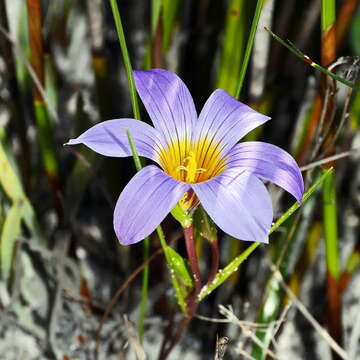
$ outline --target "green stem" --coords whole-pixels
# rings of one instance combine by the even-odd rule
[[[341,316],[342,300],[340,277],[340,265],[338,239],[337,222],[336,189],[334,177],[334,173],[324,181],[323,192],[323,217],[327,273],[327,315],[326,320],[330,335],[340,344],[342,343],[342,320]],[[336,354],[332,358],[337,359]]]
[[[131,63],[127,47],[119,10],[117,4],[117,0],[109,0],[111,7],[116,27],[121,50],[122,54],[129,87],[132,106],[135,119],[140,120],[140,112]],[[149,267],[147,264],[144,269],[142,281],[141,306],[139,324],[139,332],[141,341],[143,340],[144,332],[144,323],[147,301],[148,295]],[[141,162],[137,152],[136,148],[129,132],[127,130],[127,134],[133,154],[134,162],[138,172],[141,168]],[[149,251],[149,238],[147,237],[144,241],[144,248],[143,255],[144,261],[148,261]]]
[[[334,179],[334,175],[333,173],[325,179],[323,186],[323,204],[324,226],[324,232],[326,251],[326,256],[327,268],[330,275],[336,280],[340,277],[340,265],[338,247],[337,215],[336,196],[336,189]]]
[[[116,27],[119,41],[124,63],[125,68],[129,86],[132,106],[135,118],[140,120],[140,113],[138,101],[133,74],[132,67],[127,47],[123,28],[119,11],[116,0],[109,0],[111,7]]]
[[[141,301],[140,307],[139,326],[139,334],[140,340],[142,343],[144,336],[144,324],[146,312],[148,295],[149,277],[149,265],[145,265],[143,272],[142,280]],[[141,161],[139,157],[137,149],[134,143],[133,139],[129,130],[127,128],[126,132],[132,153],[136,170],[139,171],[142,169]],[[146,263],[149,257],[150,242],[149,237],[145,237],[143,245],[143,259]]]
[[[256,32],[261,12],[264,2],[264,0],[258,0],[257,3],[250,31],[250,33],[249,37],[245,51],[244,58],[240,71],[239,78],[239,82],[235,97],[236,98],[238,99],[240,95],[244,80],[250,56],[252,50]]]
[[[119,11],[116,0],[109,0],[111,7],[116,27],[121,50],[122,54],[129,87],[132,106],[135,119],[140,120],[140,112],[131,63],[127,47],[123,28]],[[142,341],[144,332],[144,321],[146,309],[148,293],[149,266],[147,265],[144,269],[142,281],[142,286],[141,307],[139,325],[139,332],[141,341]],[[130,134],[127,131],[127,133],[132,151],[135,165],[138,172],[141,168],[141,162]],[[149,251],[149,238],[147,237],[144,241],[144,251],[143,253],[144,261],[148,261]]]
[[[336,16],[336,5],[334,0],[322,0],[321,9],[321,28],[322,32],[325,32],[330,26],[334,25]]]
[[[140,306],[139,325],[139,335],[140,341],[142,344],[144,337],[144,324],[146,313],[148,296],[149,278],[149,265],[145,265],[142,276],[141,302]],[[143,249],[143,261],[147,261],[149,257],[149,252],[150,246],[149,237],[148,237],[144,240]]]
[[[178,304],[183,313],[186,314],[188,311],[184,296],[180,285],[175,275],[172,267],[171,252],[166,242],[164,234],[161,226],[159,225],[156,229],[159,239],[161,245],[163,249],[167,265],[170,272],[170,276],[175,293]]]
[[[313,67],[317,70],[329,76],[335,80],[340,82],[345,85],[353,89],[353,90],[360,91],[360,88],[358,87],[354,84],[347,80],[342,78],[334,73],[319,65],[313,61],[308,56],[303,53],[298,49],[289,41],[285,41],[278,36],[265,26],[265,30],[277,41],[284,46],[296,56],[309,65]]]

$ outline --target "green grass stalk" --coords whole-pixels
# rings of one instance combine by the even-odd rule
[[[144,337],[144,324],[146,313],[147,304],[148,298],[149,274],[149,267],[150,266],[146,265],[143,271],[140,308],[139,323],[138,327],[139,331],[139,337],[142,344]],[[135,145],[132,137],[128,129],[126,132],[131,149],[136,170],[139,171],[142,169],[141,161],[139,157],[138,152]],[[150,245],[150,241],[149,237],[145,237],[143,245],[143,259],[145,263],[148,260],[149,256]]]
[[[329,66],[336,58],[336,36],[335,31],[336,9],[336,0],[322,0],[321,3],[321,65],[325,67]]]
[[[125,36],[118,7],[116,0],[109,0],[113,15],[117,31],[118,37],[123,59],[128,82],[132,106],[135,119],[141,120],[139,105],[134,80],[132,67],[126,43]],[[139,325],[139,332],[140,338],[142,341],[144,334],[144,323],[148,293],[149,271],[148,264],[144,269],[142,282],[141,301],[141,307]],[[129,141],[132,149],[135,165],[138,172],[141,168],[141,163],[134,144],[129,133],[128,134]],[[144,247],[143,251],[144,257],[144,261],[147,261],[149,256],[149,238],[144,239]]]
[[[32,172],[29,151],[29,145],[26,133],[26,127],[24,114],[22,110],[22,106],[21,93],[16,71],[16,61],[13,50],[11,46],[11,42],[2,34],[0,36],[0,50],[3,55],[3,58],[5,63],[7,78],[8,76],[7,86],[12,98],[11,115],[11,122],[13,123],[20,140],[20,152],[19,156],[22,175],[24,182],[25,188],[29,189],[31,180]],[[9,33],[9,25],[5,3],[4,1],[0,1],[0,25],[3,30]]]
[[[340,274],[341,276],[339,253],[337,222],[336,186],[335,183],[334,174],[332,174],[324,181],[323,192],[323,221],[326,257],[327,277],[327,296],[328,300],[327,307],[327,322],[331,336],[340,344],[342,343],[342,330],[341,309],[342,295],[340,289]]]
[[[324,231],[326,250],[326,258],[327,268],[330,275],[336,280],[338,280],[340,273],[340,265],[338,249],[338,241],[337,218],[336,190],[335,183],[334,174],[333,173],[325,179],[323,187],[323,207],[324,227]]]
[[[124,63],[125,68],[128,82],[129,86],[131,101],[135,119],[140,120],[140,113],[137,95],[135,85],[131,63],[127,47],[123,28],[119,11],[116,0],[109,0],[111,7],[116,27],[119,41]]]
[[[252,50],[255,37],[258,24],[260,17],[261,12],[264,2],[264,0],[258,0],[257,3],[250,31],[249,37],[245,51],[244,58],[241,67],[239,76],[239,80],[237,90],[235,96],[238,99],[240,95],[242,89],[245,76],[247,69],[250,56]]]
[[[344,79],[334,73],[333,73],[324,67],[316,63],[306,55],[303,53],[292,44],[289,40],[285,41],[278,36],[269,29],[265,28],[274,39],[284,46],[296,56],[308,64],[324,74],[329,76],[335,80],[340,82],[345,85],[353,89],[353,90],[360,91],[360,88],[351,82]]]
[[[323,219],[326,257],[327,275],[327,322],[330,333],[336,341],[340,344],[342,343],[342,333],[341,304],[342,298],[340,290],[340,266],[337,223],[336,188],[334,174],[333,174],[325,180],[323,188]],[[326,67],[336,60],[336,43],[335,24],[336,4],[336,0],[321,0],[321,65]],[[323,149],[331,154],[335,149]],[[329,109],[323,108],[322,111],[326,111]],[[321,104],[325,105],[324,100]],[[337,356],[333,354],[334,359]]]
[[[58,164],[53,137],[52,126],[50,122],[50,118],[45,101],[44,97],[37,87],[34,87],[33,96],[34,108],[41,154],[48,181],[50,185],[52,195],[58,214],[62,216],[62,206],[59,196],[61,188],[60,184],[59,175]],[[28,25],[31,59],[31,64],[33,69],[42,88],[45,89],[45,55],[43,46],[42,29],[42,22],[41,5],[39,0],[27,0],[28,20]]]
[[[321,7],[321,29],[322,33],[327,32],[328,28],[334,25],[336,16],[336,5],[334,0],[322,0]]]
[[[222,44],[220,65],[219,66],[217,76],[217,82],[216,87],[224,89],[232,95],[235,95],[238,84],[238,77],[240,70],[241,63],[244,53],[246,32],[248,28],[249,9],[246,5],[246,0],[230,0],[226,17],[226,22]]]

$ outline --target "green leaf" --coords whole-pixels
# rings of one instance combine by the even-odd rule
[[[186,284],[192,284],[192,279],[184,260],[176,251],[171,248],[167,246],[163,246],[163,248],[172,283],[174,289],[177,302],[183,314],[187,314],[187,305],[185,299],[191,289],[190,286],[186,286]]]
[[[12,167],[1,143],[0,144],[0,182],[5,192],[10,199],[14,201],[24,197],[24,195],[21,183]]]
[[[22,206],[23,208],[22,215],[24,219],[25,223],[34,239],[35,239],[40,243],[46,245],[47,242],[41,232],[40,227],[37,222],[35,212],[30,202],[27,198],[23,190],[21,183],[12,167],[1,143],[0,144],[0,184],[9,198],[15,203],[21,200],[23,202]]]
[[[140,120],[140,113],[138,99],[133,75],[132,66],[129,55],[125,38],[124,30],[122,24],[120,14],[116,0],[109,0],[111,7],[116,27],[120,46],[122,54],[127,78],[134,117],[136,119]]]
[[[235,96],[239,81],[239,77],[241,65],[243,58],[246,41],[246,37],[249,26],[250,7],[245,5],[248,3],[244,0],[231,0],[227,12],[225,28],[222,44],[220,64],[217,76],[217,83],[216,87],[223,89]]]
[[[56,156],[56,152],[54,143],[52,126],[50,122],[50,118],[45,103],[41,101],[35,101],[34,105],[35,107],[35,111],[37,127],[39,143],[40,145],[42,158],[46,171],[52,176],[58,177],[58,165]]]
[[[175,271],[172,270],[170,265],[171,261],[170,256],[171,258],[171,251],[172,250],[168,251],[169,248],[166,242],[165,238],[161,225],[159,225],[156,230],[157,233],[159,238],[160,243],[163,249],[166,261],[170,274],[170,276],[175,293],[177,302],[182,312],[185,314],[187,313],[187,306],[185,300],[185,295],[179,283],[176,274],[175,276]]]
[[[325,244],[326,258],[327,270],[329,274],[335,279],[339,279],[341,271],[340,269],[339,248],[338,241],[337,218],[336,190],[334,175],[333,173],[324,181],[323,190],[323,204],[324,234]]]
[[[204,238],[211,242],[213,241],[217,241],[217,231],[216,227],[214,223],[206,213],[202,207],[201,205],[200,205],[195,212],[193,217],[194,221],[194,227],[196,231],[200,238]]]
[[[162,18],[163,22],[163,49],[165,53],[168,49],[170,44],[173,27],[180,2],[179,0],[163,0],[163,14]]]
[[[40,228],[40,226],[37,220],[35,212],[30,202],[27,198],[23,198],[23,219],[26,225],[29,230],[32,237],[34,239],[39,243],[45,245],[43,246],[47,246],[47,240],[44,236]]]
[[[296,56],[309,65],[313,67],[317,70],[329,76],[335,80],[340,82],[345,85],[353,89],[353,90],[360,91],[360,88],[351,82],[339,76],[325,68],[319,65],[313,61],[306,55],[296,48],[294,44],[292,44],[289,40],[285,41],[278,36],[265,26],[265,30],[269,32],[269,33],[273,38],[284,46]]]
[[[175,274],[180,283],[181,283],[185,286],[191,288],[193,287],[193,281],[188,267],[184,258],[178,253],[173,249],[171,247],[167,247],[165,251],[167,252],[167,254],[168,264],[170,268]]]
[[[192,223],[192,217],[187,214],[187,213],[178,203],[171,211],[172,216],[181,224],[182,228],[186,228],[189,227]]]
[[[238,99],[242,88],[250,56],[252,50],[259,21],[264,2],[266,0],[258,0],[253,18],[251,27],[249,37],[245,51],[244,56],[244,58],[241,67],[239,76],[239,80],[235,97]]]
[[[159,21],[162,5],[163,0],[152,0],[151,7],[152,5],[151,12],[151,32],[152,36],[154,35]]]
[[[8,212],[4,223],[1,235],[0,243],[1,275],[3,280],[8,283],[10,277],[13,260],[16,241],[20,233],[21,229],[21,221],[23,214],[23,201],[18,199],[12,206]]]
[[[321,3],[321,28],[323,33],[327,31],[330,27],[334,25],[336,16],[336,1],[334,0],[322,0]]]

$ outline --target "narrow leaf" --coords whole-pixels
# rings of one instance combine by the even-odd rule
[[[163,17],[162,15],[163,21],[163,49],[165,52],[168,50],[170,43],[173,27],[176,17],[177,12],[180,2],[180,0],[163,0]]]
[[[169,265],[171,269],[172,270],[173,270],[178,279],[181,284],[182,282],[184,286],[192,288],[193,286],[193,281],[188,267],[184,258],[178,253],[173,249],[171,247],[167,247],[166,250],[169,261]]]
[[[14,201],[24,196],[23,190],[20,181],[12,167],[1,143],[0,144],[0,183],[8,197]]]
[[[13,260],[14,251],[17,239],[20,233],[21,229],[21,220],[23,213],[23,201],[18,199],[12,206],[8,212],[4,223],[1,235],[0,245],[1,259],[1,276],[5,283],[8,283],[10,277]]]
[[[286,42],[266,27],[265,26],[265,30],[269,32],[272,37],[284,46],[289,50],[296,56],[317,70],[329,76],[335,80],[340,82],[349,87],[357,91],[360,91],[360,88],[358,87],[354,84],[344,79],[323,67],[312,61],[308,56],[304,54],[298,49],[290,42],[288,41]]]

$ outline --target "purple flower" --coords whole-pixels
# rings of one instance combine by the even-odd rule
[[[134,176],[123,190],[117,202],[114,213],[114,229],[121,244],[126,245],[137,243],[153,232],[158,225],[179,201],[184,206],[190,207],[195,201],[199,201],[212,219],[223,231],[234,237],[248,241],[268,242],[268,236],[273,217],[272,203],[266,188],[260,178],[271,181],[289,192],[300,202],[304,191],[303,181],[298,165],[288,153],[276,146],[262,142],[253,142],[237,143],[244,135],[270,119],[238,101],[221,89],[215,90],[207,101],[198,118],[192,98],[185,84],[174,74],[160,69],[146,71],[134,71],[137,90],[152,120],[154,127],[133,119],[120,119],[105,121],[94,126],[75,139],[69,140],[68,145],[84,144],[93,150],[106,156],[123,157],[132,155],[126,132],[130,131],[140,156],[151,159],[161,167],[150,165],[145,167]]]

